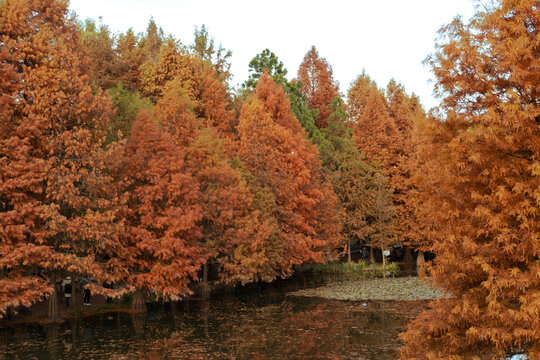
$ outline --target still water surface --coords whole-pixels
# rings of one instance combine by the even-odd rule
[[[155,305],[145,315],[134,315],[119,313],[101,315],[74,320],[55,326],[26,325],[0,330],[0,359],[223,359],[365,359],[374,360],[395,359],[400,343],[397,334],[405,329],[407,322],[417,316],[425,307],[425,302],[377,301],[363,302],[341,301],[287,296],[285,292],[295,290],[289,286],[268,287],[261,292],[251,291],[229,295],[221,295],[207,302],[185,301],[172,306]]]

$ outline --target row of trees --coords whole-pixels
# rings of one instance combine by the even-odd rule
[[[305,57],[296,80],[288,81],[286,68],[269,49],[256,56],[250,64],[252,75],[240,89],[232,90],[229,85],[229,51],[216,48],[205,27],[195,31],[194,43],[186,46],[171,36],[166,37],[152,19],[145,34],[111,34],[107,27],[89,20],[80,24],[68,12],[67,2],[51,0],[31,1],[11,0],[2,2],[0,9],[2,122],[0,129],[0,266],[3,272],[0,281],[1,313],[50,298],[50,320],[56,320],[55,283],[65,275],[94,278],[93,292],[114,295],[135,291],[134,307],[144,308],[144,296],[148,291],[165,300],[176,300],[190,293],[190,284],[201,278],[206,285],[209,263],[217,267],[220,282],[237,284],[289,276],[297,264],[335,260],[338,251],[361,241],[384,249],[394,238],[397,197],[392,176],[383,176],[391,166],[369,151],[367,138],[378,136],[356,115],[369,96],[349,93],[359,102],[345,106],[329,64],[312,48]],[[401,121],[412,123],[417,99],[406,95],[402,86],[391,82],[408,112]],[[396,104],[371,82],[386,115]],[[115,291],[98,285],[104,282],[117,284]],[[400,143],[408,142],[411,134],[403,134]],[[388,115],[389,123],[397,123],[398,117]]]
[[[111,34],[107,27],[90,21],[78,23],[69,15],[66,2],[53,0],[6,0],[0,3],[0,218],[0,312],[49,298],[55,310],[54,283],[59,276],[74,275],[122,285],[113,292],[136,291],[135,305],[148,290],[167,301],[183,297],[194,279],[207,279],[208,264],[217,264],[220,281],[235,284],[288,276],[297,264],[333,260],[338,249],[349,249],[353,243],[365,243],[385,249],[391,241],[408,242],[438,255],[430,272],[436,284],[447,290],[449,297],[435,302],[405,333],[401,358],[489,358],[522,351],[534,358],[539,352],[539,218],[540,197],[538,67],[538,3],[533,0],[495,2],[481,8],[469,24],[457,19],[442,30],[436,53],[427,59],[437,77],[436,90],[442,99],[442,107],[426,116],[418,99],[393,80],[383,91],[364,72],[352,83],[346,97],[341,95],[329,64],[312,47],[299,68],[297,79],[288,80],[286,68],[270,50],[264,50],[250,62],[251,77],[238,89],[230,88],[229,51],[215,46],[205,27],[196,30],[194,44],[186,45],[163,33],[152,20],[144,34]],[[96,285],[94,291],[112,293]]]

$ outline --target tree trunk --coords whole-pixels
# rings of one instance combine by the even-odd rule
[[[384,252],[384,247],[382,243],[381,245],[382,262],[383,264],[383,278],[387,277],[386,276],[386,258]]]
[[[48,303],[47,320],[51,322],[56,322],[59,320],[58,303],[58,296],[56,284],[56,274],[57,273],[53,272],[51,280],[53,288],[53,292],[52,293],[49,297],[48,299]]]
[[[370,261],[371,263],[375,263],[373,248],[374,247],[370,246]]]
[[[425,275],[424,268],[425,264],[425,260],[423,251],[418,251],[417,259],[416,263],[418,275],[422,276]]]
[[[411,250],[409,246],[406,246],[405,248],[405,252],[404,256],[403,261],[406,265],[413,264],[414,264],[414,259],[412,255]]]
[[[136,290],[133,295],[132,303],[131,308],[133,311],[142,312],[146,312],[147,310],[143,291],[140,289],[136,289]]]
[[[77,293],[77,284],[80,284],[80,282],[78,282],[76,277],[73,277],[72,280],[72,295],[71,300],[73,308],[74,309],[81,306],[81,299],[79,299],[79,295]],[[81,291],[81,295],[82,297],[82,293]]]
[[[348,263],[351,263],[351,242],[349,237],[348,242]]]
[[[208,283],[208,266],[206,262],[203,266],[203,277],[202,281],[200,285],[200,295],[202,300],[206,300],[209,299],[210,295],[210,291]]]

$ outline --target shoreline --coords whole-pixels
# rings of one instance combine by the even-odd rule
[[[372,300],[383,301],[418,301],[433,300],[439,298],[447,297],[442,290],[432,286],[429,282],[429,278],[409,277],[398,277],[394,278],[375,278],[338,282],[333,282],[316,288],[299,290],[287,293],[288,296],[309,297],[316,297],[333,300],[354,301],[368,301]]]

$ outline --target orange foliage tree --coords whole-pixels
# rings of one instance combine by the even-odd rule
[[[338,214],[336,210],[336,198],[330,185],[323,182],[319,174],[321,165],[315,147],[305,138],[305,134],[301,126],[290,110],[290,104],[281,86],[275,83],[269,75],[265,74],[259,79],[254,98],[243,106],[239,126],[240,146],[239,153],[246,166],[261,184],[272,190],[276,200],[275,217],[278,223],[283,246],[283,256],[281,267],[284,273],[290,273],[293,265],[308,261],[324,261],[326,254],[331,252],[336,245],[339,229]]]
[[[122,260],[129,273],[126,284],[138,289],[133,304],[134,308],[143,307],[142,294],[151,289],[154,294],[166,300],[176,300],[189,292],[188,283],[197,278],[197,271],[206,260],[206,256],[199,243],[202,234],[198,223],[202,217],[199,201],[200,193],[197,183],[188,171],[184,161],[184,150],[176,146],[169,134],[161,131],[148,112],[143,109],[136,120],[126,149],[123,173],[125,180],[124,188],[127,204],[123,214],[126,229],[122,237],[126,251]]]
[[[114,153],[103,150],[104,135],[111,112],[111,101],[101,92],[93,93],[84,74],[85,58],[73,19],[69,17],[66,2],[50,0],[31,1],[11,0],[0,3],[0,36],[2,64],[2,115],[0,122],[0,265],[2,272],[0,282],[0,313],[5,314],[7,308],[23,305],[27,306],[51,294],[49,320],[57,320],[55,284],[58,275],[94,276],[98,281],[115,281],[121,274],[114,265],[113,256],[122,249],[118,242],[114,208],[116,201],[111,179],[107,170],[107,161],[114,161]]]
[[[376,163],[385,171],[387,176],[394,178],[398,173],[399,158],[397,154],[401,145],[398,128],[393,120],[388,114],[386,100],[383,93],[371,79],[365,74],[361,74],[353,83],[348,93],[348,111],[353,128],[353,137],[358,147],[365,155],[368,161]]]
[[[91,19],[87,19],[81,32],[81,36],[84,47],[88,50],[89,64],[89,77],[92,85],[101,87],[103,89],[108,89],[116,86],[120,78],[122,68],[119,59],[115,50],[115,39],[108,27],[102,24],[97,27],[95,22]]]
[[[302,85],[300,89],[305,96],[310,108],[319,110],[316,122],[317,127],[322,128],[327,126],[328,118],[332,112],[330,107],[335,97],[339,97],[339,88],[333,78],[332,68],[325,59],[320,57],[314,45],[305,56],[298,70],[298,79]]]
[[[433,189],[428,188],[425,181],[420,189],[419,178],[426,178],[426,174],[431,171],[418,156],[421,139],[418,135],[421,127],[426,123],[426,115],[416,95],[408,95],[403,86],[392,79],[387,86],[385,95],[387,100],[388,114],[393,120],[398,130],[400,146],[396,155],[399,162],[397,166],[397,173],[391,181],[394,188],[393,200],[397,208],[399,219],[396,228],[402,240],[408,245],[412,245],[421,251],[422,246],[426,244],[429,235],[427,226],[429,215],[421,219],[420,211],[422,207],[420,197],[430,194]],[[419,266],[423,258],[423,253],[419,252],[420,259]]]
[[[379,167],[388,178],[390,186],[394,189],[392,197],[398,217],[396,229],[400,241],[418,245],[422,243],[421,226],[417,217],[417,208],[418,204],[415,180],[418,168],[418,164],[413,136],[415,126],[426,117],[416,97],[407,95],[401,85],[392,80],[388,85],[386,96],[366,74],[362,74],[356,79],[348,93],[348,110],[353,129],[353,136],[358,146],[365,154],[367,160]]]
[[[127,90],[132,91],[141,90],[140,80],[141,76],[140,66],[145,62],[145,55],[141,48],[139,39],[132,29],[128,29],[126,32],[119,35],[116,40],[116,52],[121,73],[119,80]]]
[[[187,149],[187,165],[200,188],[201,195],[198,202],[202,210],[202,216],[199,222],[203,234],[202,245],[210,257],[209,263],[218,265],[220,281],[231,283],[239,282],[244,283],[256,280],[271,280],[278,275],[275,257],[271,255],[275,240],[275,225],[269,217],[265,206],[261,206],[261,194],[249,173],[238,160],[232,162],[225,151],[225,143],[214,128],[200,128],[203,124],[197,121],[192,106],[192,102],[183,89],[181,81],[174,80],[169,82],[165,93],[155,106],[154,113],[159,119],[163,129],[172,135],[178,147]],[[207,281],[207,266],[203,268],[203,283]]]
[[[156,62],[146,62],[142,68],[142,77],[143,93],[156,101],[164,94],[170,81],[176,80],[186,93],[193,103],[193,109],[202,126],[206,127],[213,126],[223,134],[228,134],[232,132],[234,124],[234,118],[232,112],[228,109],[227,94],[227,89],[216,73],[211,64],[202,60],[199,56],[191,54],[173,39],[168,39],[161,49],[160,55]]]
[[[198,137],[188,146],[187,161],[194,177],[200,185],[201,197],[199,203],[202,209],[202,218],[200,222],[203,234],[203,245],[209,255],[209,261],[216,263],[219,268],[219,277],[222,282],[231,283],[244,283],[260,280],[273,280],[278,274],[275,256],[271,256],[275,237],[275,226],[268,220],[266,221],[254,207],[255,200],[248,183],[238,167],[233,167],[226,154],[224,142],[213,128],[202,129]],[[206,282],[207,270],[205,266],[203,273],[203,281]]]
[[[540,357],[540,214],[540,146],[538,88],[540,82],[539,31],[538,1],[510,1],[502,0],[480,9],[468,24],[458,18],[443,28],[437,50],[428,60],[437,78],[436,90],[443,98],[442,109],[446,111],[446,119],[433,124],[425,134],[432,144],[431,151],[423,155],[433,157],[438,171],[434,174],[438,188],[428,203],[439,234],[430,246],[437,256],[431,271],[434,282],[448,291],[450,297],[437,301],[411,325],[402,338],[407,342],[401,353],[402,359],[499,359],[517,353],[527,354],[530,360]]]

